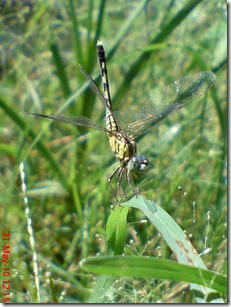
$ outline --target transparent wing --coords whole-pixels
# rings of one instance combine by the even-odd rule
[[[87,83],[91,89],[96,95],[98,98],[103,104],[106,110],[108,110],[109,109],[112,114],[118,128],[118,130],[122,132],[123,130],[123,126],[120,122],[115,113],[112,109],[110,105],[108,105],[108,104],[100,90],[95,82],[92,78],[80,64],[79,65],[80,69],[87,82]]]
[[[116,133],[109,130],[102,126],[97,124],[89,119],[89,118],[82,116],[64,115],[66,114],[50,115],[42,114],[27,112],[23,112],[26,114],[34,115],[34,116],[46,118],[62,122],[70,123],[71,124],[95,129],[110,133],[116,135]],[[79,64],[80,69],[87,82],[87,83],[91,89],[96,95],[98,98],[103,104],[106,110],[109,107],[103,95],[99,89],[97,85],[90,75],[86,72],[84,68]],[[113,111],[113,110],[110,109],[114,116],[113,117],[121,131],[122,133],[122,126]]]
[[[130,112],[124,112],[118,111],[116,113],[121,123],[122,121],[124,131],[135,138],[150,131],[150,128],[159,124],[163,120],[175,112],[181,109],[186,104],[195,99],[204,93],[213,86],[216,80],[216,76],[211,72],[207,71],[201,72],[181,78],[183,79],[178,80],[161,90],[155,93],[148,102],[145,103],[138,111]]]
[[[106,132],[109,132],[106,128],[99,125],[95,123],[86,117],[82,116],[75,116],[62,114],[58,115],[48,115],[35,113],[25,112],[23,113],[27,114],[34,115],[34,116],[46,118],[62,122],[64,122],[80,126],[85,127],[91,128],[99,130]]]
[[[89,75],[83,67],[79,64],[79,67],[83,75],[87,82],[87,83],[92,90],[101,101],[105,107],[106,109],[107,105],[103,95],[99,89],[97,85],[90,75]]]

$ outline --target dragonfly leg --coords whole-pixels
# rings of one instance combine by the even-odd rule
[[[135,189],[134,192],[136,197],[139,197],[137,196],[141,193],[140,192],[139,190],[134,176],[132,174],[134,185],[135,185]]]
[[[109,185],[113,195],[114,196],[116,200],[116,204],[115,205],[118,203],[120,202],[118,201],[116,193],[112,187],[112,186],[111,182],[113,178],[119,170],[120,169],[120,165],[119,165],[112,174],[109,178],[108,181]]]
[[[118,174],[118,181],[117,183],[118,189],[120,196],[120,202],[122,199],[122,191],[123,193],[128,200],[129,198],[127,196],[121,181],[122,181],[122,177],[124,173],[125,169],[123,166]]]
[[[130,175],[130,173],[128,169],[126,169],[126,181],[133,191],[135,193],[136,197],[140,194],[139,189],[138,189],[136,181],[134,176],[132,174],[132,177],[135,187],[131,184]]]

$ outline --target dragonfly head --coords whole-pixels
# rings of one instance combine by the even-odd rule
[[[141,178],[141,177],[145,176],[146,172],[150,169],[150,164],[148,159],[143,155],[139,155],[141,156],[133,156],[129,161],[127,165],[127,170],[128,168],[129,172],[136,176]]]

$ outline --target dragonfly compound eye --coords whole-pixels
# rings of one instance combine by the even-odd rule
[[[140,166],[140,170],[144,171],[148,171],[150,169],[150,165],[148,160],[144,160],[141,164]]]
[[[149,161],[145,156],[141,155],[142,156],[136,156],[132,157],[128,163],[127,167],[130,172],[139,177],[142,177],[145,173],[145,172],[149,170],[150,166]]]

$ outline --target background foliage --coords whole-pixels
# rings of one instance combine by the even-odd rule
[[[138,108],[151,96],[153,91],[186,75],[204,70],[212,70],[217,76],[216,86],[208,93],[162,123],[138,143],[138,150],[149,157],[152,167],[146,178],[139,185],[142,194],[158,203],[170,214],[185,231],[208,268],[226,274],[227,215],[226,192],[227,175],[226,136],[226,86],[227,82],[226,69],[226,1],[190,1],[96,1],[2,1],[0,13],[1,30],[0,103],[0,121],[1,129],[0,160],[1,178],[0,185],[1,221],[3,231],[10,231],[12,235],[11,265],[14,270],[11,281],[12,291],[12,302],[33,302],[32,261],[18,171],[20,161],[25,163],[27,186],[39,259],[42,302],[87,302],[90,291],[94,284],[94,277],[83,272],[78,266],[79,261],[85,257],[106,253],[105,226],[114,201],[106,180],[118,163],[109,149],[107,137],[102,133],[60,123],[35,118],[19,113],[25,111],[49,114],[62,113],[87,116],[101,123],[104,116],[103,106],[95,98],[93,94],[82,87],[84,81],[78,68],[78,62],[95,78],[99,75],[96,52],[96,40],[102,40],[105,46],[108,62],[109,78],[114,108]],[[183,302],[192,300],[184,290],[186,285],[163,281],[122,278],[117,280],[109,293],[105,293],[105,302]],[[174,259],[173,255],[152,225],[144,220],[142,213],[131,208],[128,214],[127,237],[124,253],[128,255],[145,255],[167,259]],[[48,270],[51,274],[50,283],[46,283]]]

